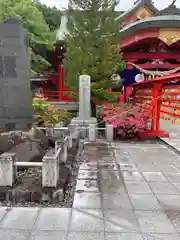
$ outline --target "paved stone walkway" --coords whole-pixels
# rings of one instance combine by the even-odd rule
[[[169,138],[162,138],[162,140],[166,142],[170,146],[180,152],[180,125],[178,124],[171,124],[171,122],[169,121],[161,120],[161,129],[162,129],[169,133]]]
[[[0,240],[106,240],[180,240],[180,157],[172,152],[163,145],[146,143],[142,144],[113,143],[112,146],[103,144],[85,144],[81,159],[82,163],[80,167],[73,207],[72,209],[44,208],[0,208]]]

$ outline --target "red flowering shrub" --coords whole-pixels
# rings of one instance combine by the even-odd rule
[[[147,111],[138,106],[136,106],[129,104],[120,104],[115,106],[113,105],[106,105],[101,112],[103,118],[106,123],[111,124],[113,125],[116,130],[116,134],[123,137],[131,137],[139,135],[137,134],[147,129],[148,120],[148,116]]]

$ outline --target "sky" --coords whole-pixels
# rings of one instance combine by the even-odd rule
[[[41,0],[41,2],[49,6],[55,6],[60,9],[65,8],[67,8],[68,4],[68,0]],[[123,11],[130,9],[132,7],[135,0],[120,0],[120,4],[119,5],[118,10]],[[173,0],[153,0],[155,7],[159,8],[157,9],[162,9],[167,7],[168,5],[172,3]],[[180,0],[176,0],[176,6],[180,8]]]

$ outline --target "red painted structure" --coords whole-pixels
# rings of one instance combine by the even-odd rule
[[[134,7],[120,16],[122,19],[123,27],[120,31],[120,40],[119,44],[123,53],[123,57],[127,64],[123,78],[125,78],[124,86],[130,86],[135,80],[135,76],[132,77],[133,74],[144,73],[149,80],[148,72],[153,72],[174,70],[180,68],[180,18],[178,18],[180,11],[173,6],[170,6],[162,11],[158,11],[154,6],[151,0],[138,0],[134,5]],[[48,54],[50,61],[57,74],[46,77],[48,81],[42,83],[41,86],[43,94],[51,101],[66,101],[70,102],[75,101],[67,97],[67,93],[72,92],[71,90],[66,87],[64,73],[62,65],[65,48],[65,44],[63,41],[59,41],[56,45],[56,51]],[[120,101],[122,101],[121,97]]]
[[[48,101],[68,102],[72,102],[76,101],[72,99],[67,96],[68,95],[74,92],[70,89],[66,88],[65,83],[64,71],[60,64],[59,66],[58,64],[58,73],[55,78],[55,86],[58,88],[55,90],[50,90],[42,87],[42,95],[43,93],[44,97],[48,99]],[[48,79],[52,81],[52,76],[49,76]]]
[[[171,123],[176,123],[176,121],[179,121],[180,115],[180,84],[179,86],[180,78],[180,74],[176,74],[165,77],[163,77],[143,82],[133,84],[133,104],[137,104],[148,111],[150,123],[151,128],[142,134],[143,137],[152,136],[167,137],[168,134],[159,127],[161,126],[160,121],[161,119],[165,119],[171,121]]]

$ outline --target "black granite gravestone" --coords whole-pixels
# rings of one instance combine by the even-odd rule
[[[29,77],[29,61],[27,36],[27,32],[19,21],[15,19],[8,19],[0,24],[0,131],[13,130],[25,130],[31,127],[33,120],[32,95],[30,88]]]

